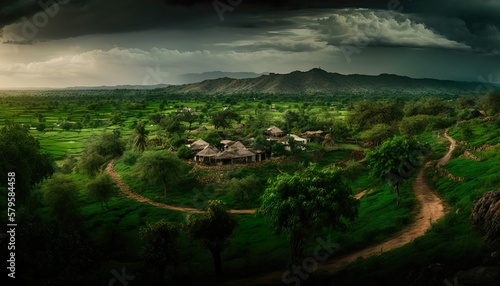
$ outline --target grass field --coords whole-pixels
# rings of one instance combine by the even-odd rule
[[[473,265],[483,253],[479,235],[470,230],[468,218],[472,204],[481,194],[500,185],[500,151],[497,146],[480,152],[473,149],[487,144],[494,145],[499,143],[500,134],[494,122],[482,122],[480,118],[451,127],[449,134],[459,141],[467,141],[460,150],[468,149],[482,160],[478,162],[458,157],[458,150],[445,169],[456,176],[464,178],[463,183],[436,177],[430,170],[426,177],[451,207],[450,213],[424,236],[401,248],[376,257],[357,261],[334,277],[334,281],[341,283],[368,283],[375,278],[385,282],[392,279],[406,283],[424,267],[439,259],[453,270]],[[149,100],[141,98],[126,101],[112,97],[102,100],[94,107],[91,100],[74,97],[62,100],[57,104],[48,96],[34,104],[7,98],[0,98],[0,127],[8,120],[31,126],[30,133],[39,140],[41,149],[51,154],[59,165],[68,156],[79,157],[93,136],[118,129],[126,141],[131,137],[134,121],[143,120],[152,135],[158,128],[149,122],[149,115],[160,112],[166,114],[187,106],[198,110],[206,109],[206,114],[229,106],[241,116],[241,123],[249,123],[257,108],[265,110],[269,125],[282,119],[287,109],[298,113],[306,108],[310,117],[330,116],[343,121],[349,113],[341,103],[333,101],[327,106],[320,101],[303,102],[291,101],[266,103],[262,101],[227,102],[223,101],[203,102],[192,100]],[[134,172],[134,166],[127,165],[122,158],[116,161],[115,169],[135,192],[154,201],[177,206],[202,209],[210,199],[222,199],[230,209],[258,208],[266,185],[282,172],[290,173],[304,168],[310,161],[322,166],[340,165],[349,160],[358,160],[365,148],[353,143],[337,142],[332,151],[310,143],[310,152],[303,152],[282,160],[268,161],[256,168],[242,167],[235,170],[201,170],[189,172],[192,163],[186,164],[183,179],[164,196],[161,188],[139,179]],[[110,210],[103,211],[99,203],[90,200],[84,189],[90,178],[76,172],[66,175],[78,183],[77,197],[83,224],[99,250],[106,254],[105,270],[124,267],[144,278],[154,276],[154,271],[145,266],[139,255],[140,246],[139,229],[146,224],[163,219],[182,227],[186,219],[186,213],[162,209],[126,198],[118,194],[109,201]],[[324,238],[329,237],[340,245],[336,255],[341,255],[382,241],[394,235],[414,220],[416,204],[412,186],[415,175],[400,186],[402,204],[397,207],[395,195],[386,184],[369,176],[367,165],[363,162],[364,167],[353,180],[351,185],[353,193],[369,190],[361,199],[358,217],[344,231],[324,229],[314,236]],[[285,236],[274,236],[268,220],[257,215],[238,215],[239,224],[230,240],[230,247],[222,254],[223,266],[228,275],[236,277],[249,274],[284,269],[289,259],[289,247]],[[185,280],[214,279],[211,253],[188,238],[184,231],[180,234],[181,262],[175,272]],[[226,184],[233,178],[243,178],[248,176],[255,176],[263,185],[260,191],[251,196],[246,204],[229,192]],[[444,130],[428,130],[417,136],[419,140],[430,144],[433,148],[427,159],[434,160],[442,157],[448,147],[448,140],[436,135]],[[210,130],[206,133],[184,133],[186,138],[196,139],[214,129],[207,116],[192,123],[191,130],[204,125]],[[66,122],[74,124],[82,122],[86,125],[80,129],[63,130],[61,126]],[[47,220],[53,219],[47,206],[36,211],[39,216]],[[243,137],[247,135],[245,131],[234,128],[220,133]],[[98,272],[96,280],[104,284],[109,278],[109,271],[105,273]],[[35,129],[42,121],[47,126],[43,132]],[[305,251],[311,254],[315,247],[314,242]],[[467,125],[471,128],[472,136],[463,130]],[[170,267],[167,272],[170,277],[175,270]],[[115,123],[112,118],[116,115],[120,117]]]

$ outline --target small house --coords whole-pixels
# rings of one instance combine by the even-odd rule
[[[245,163],[254,162],[256,158],[255,153],[247,149],[241,142],[237,141],[230,146],[224,151],[214,156],[215,163],[219,165],[226,164],[230,164]]]
[[[271,127],[265,130],[264,133],[269,136],[276,137],[283,137],[285,134],[286,133],[279,128],[275,126],[271,126]]]
[[[203,150],[203,149],[209,145],[210,144],[202,139],[200,139],[196,141],[188,145],[188,146],[191,150],[195,152]]]
[[[211,145],[207,145],[204,149],[196,154],[194,160],[199,163],[209,164],[213,164],[215,163],[215,159],[214,159],[220,152],[217,148]]]

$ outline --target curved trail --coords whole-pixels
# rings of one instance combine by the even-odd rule
[[[419,211],[415,218],[414,222],[389,239],[381,243],[336,258],[332,260],[323,262],[318,265],[318,269],[326,270],[334,272],[340,269],[349,263],[361,257],[365,258],[385,252],[402,246],[425,234],[425,233],[431,226],[431,222],[435,221],[445,216],[445,207],[442,201],[433,191],[430,186],[426,183],[424,174],[426,169],[431,165],[432,161],[428,161],[419,171],[412,187],[419,205]],[[283,283],[282,278],[283,272],[275,272],[262,274],[248,278],[220,284],[221,285],[278,285]],[[438,160],[438,164],[442,166],[448,162],[456,145],[456,141],[447,134],[449,129],[445,129],[444,135],[450,143],[447,153],[442,158]],[[357,195],[361,198],[366,192],[365,191]]]
[[[402,246],[425,234],[430,227],[432,222],[444,217],[445,213],[445,207],[441,199],[435,195],[430,186],[425,182],[424,173],[427,168],[431,165],[432,161],[428,161],[419,171],[413,184],[413,188],[417,200],[420,207],[413,223],[402,230],[392,238],[378,244],[341,256],[329,261],[322,262],[317,268],[334,272],[360,257],[364,258],[394,249]],[[201,213],[201,210],[193,208],[187,208],[169,205],[153,201],[134,192],[130,188],[120,177],[114,169],[114,158],[107,166],[105,170],[120,189],[123,194],[128,198],[160,208],[193,213]],[[273,285],[282,284],[282,279],[283,272],[274,271],[239,280],[223,283],[220,285]],[[447,128],[444,133],[445,137],[450,143],[447,153],[438,161],[438,165],[443,166],[450,160],[453,151],[456,145],[456,141],[447,134],[448,130]],[[253,214],[257,211],[254,209],[246,210],[229,210],[230,213],[237,214]],[[367,193],[364,191],[356,196],[358,200]]]
[[[119,174],[114,170],[115,159],[112,159],[106,168],[105,171],[111,178],[119,188],[120,190],[126,197],[142,203],[146,203],[156,207],[166,209],[184,212],[195,213],[202,213],[202,211],[198,209],[181,207],[169,205],[153,201],[152,200],[140,195],[133,191],[131,189],[121,178]],[[246,210],[229,210],[230,213],[235,214],[253,214],[257,211],[254,209],[248,209]]]

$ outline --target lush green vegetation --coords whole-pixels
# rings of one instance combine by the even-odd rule
[[[370,98],[342,96],[244,95],[224,96],[161,94],[154,91],[70,91],[16,92],[0,94],[0,146],[9,146],[11,154],[17,154],[11,139],[15,138],[40,161],[36,172],[19,175],[19,184],[29,182],[25,189],[26,201],[17,207],[19,224],[28,225],[20,240],[27,250],[36,252],[35,258],[50,255],[53,259],[44,264],[29,263],[31,276],[61,267],[66,270],[54,276],[44,274],[40,281],[60,285],[81,281],[106,284],[113,278],[109,270],[126,268],[128,273],[144,283],[155,283],[164,268],[164,281],[216,281],[272,270],[283,270],[289,261],[290,253],[286,234],[274,235],[270,219],[252,214],[235,215],[237,223],[220,249],[222,268],[216,271],[226,276],[214,276],[213,256],[198,242],[201,238],[186,230],[187,213],[157,207],[118,195],[118,188],[100,173],[116,157],[115,170],[131,190],[155,202],[182,207],[205,209],[210,201],[219,200],[229,209],[256,209],[262,206],[264,192],[294,173],[301,174],[314,162],[319,169],[339,168],[339,179],[355,194],[367,189],[353,221],[341,219],[342,229],[320,227],[324,220],[317,219],[318,225],[310,228],[311,237],[299,252],[305,256],[314,252],[314,237],[329,237],[339,245],[335,255],[344,254],[387,239],[412,222],[416,204],[411,185],[415,177],[412,173],[398,183],[401,200],[397,207],[390,185],[384,182],[382,173],[375,177],[362,155],[397,135],[412,136],[432,147],[427,160],[441,158],[447,150],[447,140],[436,136],[451,126],[449,134],[460,142],[450,163],[443,168],[464,181],[454,181],[444,177],[434,168],[428,170],[427,178],[451,208],[450,213],[424,236],[401,248],[373,258],[359,260],[331,279],[336,283],[354,283],[380,279],[388,284],[414,282],[422,268],[437,262],[447,264],[446,275],[478,263],[484,253],[478,234],[471,232],[468,222],[472,202],[484,192],[499,187],[500,159],[498,146],[484,149],[486,144],[495,145],[500,142],[500,121],[495,99],[490,96],[476,97],[396,98],[392,95]],[[248,146],[261,146],[272,159],[258,164],[206,168],[196,165],[186,144],[200,138],[217,144],[221,139],[239,140]],[[256,138],[263,138],[263,130],[274,124],[287,133],[301,134],[309,130],[324,130],[323,137],[287,152]],[[35,234],[41,245],[54,246],[49,237],[55,233],[60,235],[59,248],[37,252],[37,245],[27,239]],[[178,251],[161,257],[147,256],[144,249],[171,249],[173,244]],[[64,260],[59,255],[67,256],[68,249],[89,254],[85,258]],[[19,163],[9,161],[4,155],[0,169],[5,173]],[[173,238],[158,244],[154,239],[157,232],[170,234]],[[7,201],[7,185],[2,178],[1,197]],[[467,150],[481,161],[459,157]],[[85,273],[74,275],[81,266]],[[12,127],[20,134],[13,137]],[[322,216],[311,211],[315,219]],[[159,266],[151,270],[148,263]],[[40,226],[47,226],[45,231],[39,231]],[[1,219],[8,219],[4,210]],[[482,114],[476,110],[486,110],[486,115]]]

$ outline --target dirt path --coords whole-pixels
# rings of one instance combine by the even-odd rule
[[[419,211],[415,218],[414,222],[392,238],[380,243],[340,257],[321,263],[318,268],[334,272],[340,269],[344,266],[360,257],[364,258],[394,249],[402,246],[425,234],[426,231],[431,227],[431,223],[441,218],[445,215],[445,207],[441,199],[435,195],[431,188],[426,182],[424,176],[425,170],[432,164],[428,161],[419,172],[413,184],[415,195],[419,205]],[[107,166],[105,172],[109,174],[112,179],[117,185],[126,197],[140,202],[145,203],[161,208],[185,212],[196,213],[200,213],[203,211],[196,209],[179,207],[155,202],[132,191],[128,185],[121,179],[114,169],[115,160],[112,160]],[[220,285],[273,285],[282,284],[281,278],[284,272],[273,272],[262,274],[252,277],[222,284]],[[456,141],[447,134],[448,130],[446,128],[444,135],[450,143],[447,154],[438,160],[438,165],[443,166],[450,160],[453,151],[456,145]],[[255,214],[255,209],[248,210],[230,210],[229,212],[235,214]],[[355,196],[359,200],[367,191],[363,191]]]
[[[360,257],[364,258],[382,253],[402,246],[425,234],[426,231],[431,227],[431,223],[445,216],[445,207],[441,199],[437,196],[426,182],[424,174],[426,169],[431,165],[431,162],[427,162],[417,175],[413,185],[414,192],[419,205],[419,211],[413,223],[401,231],[392,238],[383,242],[337,258],[322,263],[318,265],[318,269],[326,270],[334,272]],[[282,278],[283,272],[272,272],[263,274],[249,278],[231,282],[223,285],[278,285],[283,283]],[[445,156],[438,160],[438,165],[444,165],[449,161],[456,144],[455,140],[447,135],[448,129],[446,129],[444,135],[451,144]],[[356,195],[360,198],[367,192],[364,191]]]
[[[156,207],[166,209],[185,212],[194,213],[202,213],[202,211],[194,208],[187,208],[169,205],[157,202],[152,201],[152,200],[142,196],[131,190],[131,188],[123,181],[118,173],[114,170],[114,166],[115,160],[113,159],[106,167],[105,171],[111,178],[119,188],[122,193],[128,198],[135,200],[142,203],[146,203]],[[229,210],[230,213],[237,214],[253,214],[257,211],[254,209],[248,209],[246,210]]]
[[[444,133],[445,138],[450,142],[450,147],[449,145],[448,151],[445,156],[438,160],[438,165],[442,166],[446,164],[451,158],[452,153],[454,150],[456,146],[456,140],[455,140],[451,137],[448,134],[449,128],[447,128]]]

